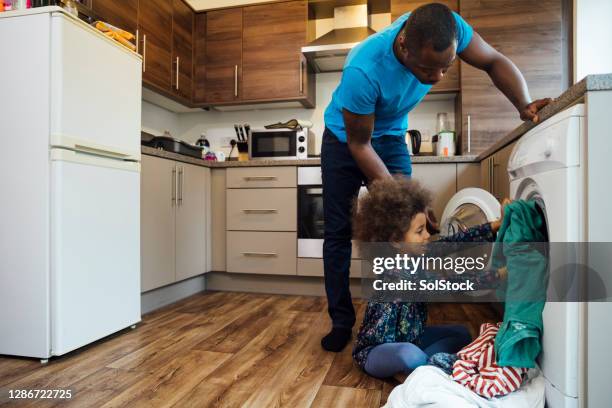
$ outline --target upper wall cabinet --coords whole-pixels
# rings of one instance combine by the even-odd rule
[[[172,2],[168,0],[141,0],[139,3],[139,13],[138,17],[139,27],[139,35],[141,43],[139,48],[143,58],[143,82],[150,85],[164,92],[170,92],[172,84],[172,46],[173,42],[172,38]]]
[[[243,10],[244,29],[243,34],[243,65],[242,76],[243,92],[242,96],[244,100],[289,99],[294,98],[306,98],[307,90],[307,68],[300,49],[307,41],[308,8],[305,0],[246,7]]]
[[[207,15],[204,13],[195,13],[194,42],[193,44],[194,48],[193,89],[193,103],[197,105],[205,104],[206,100],[206,23]]]
[[[441,81],[431,88],[431,92],[456,92],[460,90],[460,83],[459,79],[460,73],[460,61],[457,59],[449,69]],[[391,0],[391,8],[392,20],[394,21],[405,13],[410,12],[422,5],[429,3],[429,1],[401,0]],[[439,3],[445,4],[454,11],[459,12],[458,0],[438,0]]]
[[[531,0],[515,0],[511,2],[503,0],[461,0],[461,14],[480,36],[491,45],[513,61],[524,75],[532,98],[557,97],[567,86],[566,73],[563,68],[568,65],[563,56],[567,49],[567,45],[563,40],[563,9],[561,0],[543,0],[538,2],[535,8]],[[468,120],[470,133],[470,153],[477,154],[485,150],[521,123],[517,110],[494,85],[486,73],[464,63],[461,67],[461,104],[463,131],[462,150],[465,154],[468,150]]]
[[[309,70],[300,49],[307,41],[308,9],[306,0],[301,0],[211,11],[206,13],[206,19],[198,18],[196,29],[196,61],[205,59],[206,69],[196,71],[195,103],[199,104],[218,105],[228,105],[288,101],[296,101],[307,107],[314,107],[315,97],[315,77]],[[205,41],[205,47],[201,46],[200,41]],[[205,58],[200,57],[204,48]],[[206,39],[201,39],[203,32]]]
[[[193,46],[194,14],[190,7],[181,0],[173,0],[173,56],[172,60],[173,64],[173,92],[187,101],[191,103],[193,88],[192,84],[193,70]]]
[[[138,0],[94,0],[92,6],[93,10],[98,19],[105,21],[113,25],[136,35],[138,27]]]
[[[242,49],[243,15],[242,8],[229,9],[206,12],[206,66],[205,77],[206,101],[210,104],[215,104],[240,101],[241,97]]]

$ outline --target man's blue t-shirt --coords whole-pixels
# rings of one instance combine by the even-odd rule
[[[325,124],[342,142],[346,142],[346,134],[342,112],[343,108],[356,114],[375,114],[375,120],[372,138],[384,135],[395,135],[404,137],[408,127],[408,114],[422,99],[433,85],[422,84],[409,69],[400,63],[393,51],[394,40],[411,13],[406,13],[387,28],[369,37],[353,49],[347,57],[340,84],[334,92],[330,103],[325,112]],[[461,16],[453,12],[457,29],[457,54],[461,53],[468,45],[473,35],[473,30]]]

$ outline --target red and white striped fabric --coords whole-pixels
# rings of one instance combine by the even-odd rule
[[[453,380],[465,386],[479,395],[489,399],[498,396],[502,396],[517,390],[520,386],[528,368],[500,367],[496,364],[494,347],[495,337],[501,324],[483,323],[480,328],[480,335],[471,343],[458,352],[459,359],[454,363],[452,376]]]

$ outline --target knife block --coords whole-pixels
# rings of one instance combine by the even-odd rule
[[[237,142],[238,153],[238,161],[247,161],[249,160],[248,147],[248,142]]]

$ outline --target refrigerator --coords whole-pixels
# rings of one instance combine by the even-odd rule
[[[0,38],[4,39],[0,52],[0,239],[0,354],[46,359],[64,354],[140,322],[140,149],[142,60],[139,55],[123,47],[57,6],[34,9],[0,13]]]

